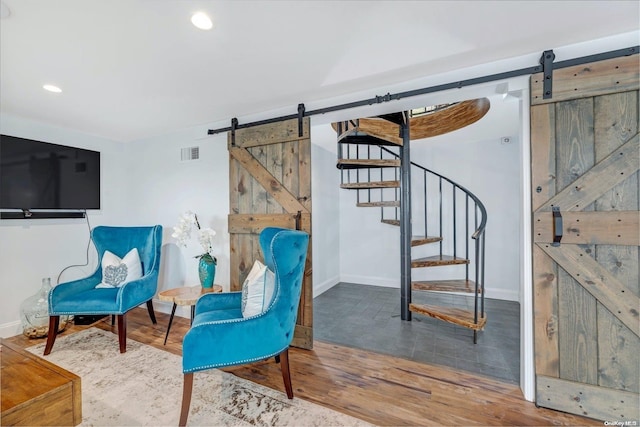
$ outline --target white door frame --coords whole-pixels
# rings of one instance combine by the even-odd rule
[[[521,229],[520,234],[521,249],[520,272],[521,277],[520,292],[520,386],[526,400],[535,401],[535,364],[533,298],[532,262],[531,205],[531,162],[530,123],[530,91],[527,83],[526,89],[522,90],[520,100],[520,113],[521,151],[520,155],[521,161],[520,174],[521,192]]]

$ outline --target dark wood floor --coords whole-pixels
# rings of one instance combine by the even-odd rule
[[[602,422],[540,408],[524,400],[518,386],[492,379],[439,366],[423,364],[408,360],[316,341],[312,350],[291,349],[290,354],[291,371],[295,396],[379,425],[387,426],[468,425],[517,425],[521,426],[576,425],[602,425]],[[176,317],[166,346],[162,346],[169,316],[158,312],[158,325],[152,325],[146,311],[138,308],[128,314],[128,338],[180,355],[182,337],[190,327],[188,319]],[[225,370],[238,376],[284,392],[279,366],[272,360]],[[7,339],[23,347],[34,345],[43,340],[29,340],[21,335]],[[117,333],[106,318],[93,326]],[[73,325],[61,334],[71,334],[87,327]],[[114,349],[118,345],[114,335]]]

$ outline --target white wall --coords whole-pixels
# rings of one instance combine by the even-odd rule
[[[223,290],[229,290],[230,275],[229,266],[229,240],[227,216],[229,212],[229,158],[226,141],[226,134],[206,136],[206,127],[194,127],[169,134],[138,141],[131,144],[128,153],[131,162],[128,168],[130,182],[135,183],[128,194],[127,214],[141,222],[158,222],[164,226],[162,264],[158,287],[159,291],[179,286],[198,284],[197,261],[193,257],[201,252],[197,242],[193,242],[186,248],[177,247],[171,235],[172,229],[181,213],[190,209],[197,214],[203,227],[209,226],[217,232],[215,249],[218,262],[215,282],[223,286]],[[335,166],[335,155],[316,144],[312,144],[312,248],[314,271],[314,296],[338,282],[340,260],[338,234],[338,175]],[[180,148],[200,146],[200,160],[180,162]],[[312,140],[326,141],[329,137],[335,144],[335,135],[332,131],[327,135],[322,128],[311,127]],[[158,310],[167,312],[170,306],[157,301]],[[189,313],[183,309],[178,315],[188,317]]]
[[[482,202],[487,210],[485,282],[486,297],[519,301],[520,283],[520,242],[518,235],[521,214],[519,177],[520,173],[519,149],[521,144],[519,134],[520,123],[518,98],[509,97],[503,101],[501,95],[493,95],[490,112],[480,121],[465,129],[414,143],[411,148],[411,157],[413,161],[452,179],[476,195]],[[463,278],[464,267],[453,266],[424,269],[414,269],[416,280],[430,280]],[[424,256],[436,254],[436,245],[425,245],[416,252]],[[452,253],[451,242],[443,242],[447,253]],[[510,143],[503,144],[500,137],[510,137]],[[459,238],[458,251],[463,249]]]
[[[227,221],[229,202],[228,154],[225,135],[206,136],[206,127],[196,127],[124,144],[3,114],[0,131],[6,134],[101,151],[102,210],[89,212],[90,225],[141,225],[160,224],[164,226],[161,271],[158,287],[159,291],[179,286],[198,284],[197,260],[192,257],[202,252],[195,238],[186,248],[178,248],[171,234],[180,214],[188,210],[197,213],[202,227],[212,227],[216,232],[214,251],[218,259],[216,282],[229,290],[229,239]],[[0,291],[3,296],[0,302],[0,336],[10,336],[20,333],[19,308],[21,302],[39,289],[42,277],[51,277],[54,284],[59,272],[68,265],[85,263],[89,235],[86,221],[77,219],[48,219],[44,220],[0,220]],[[338,177],[334,153],[314,144],[312,148],[313,216],[314,296],[339,282]],[[95,250],[91,244],[89,266],[69,269],[61,276],[62,281],[84,276],[95,270]],[[180,160],[181,147],[200,147],[200,160],[184,162]],[[312,129],[313,138],[335,143],[334,132],[324,133],[322,127]],[[157,311],[169,312],[169,305],[155,300]],[[188,310],[179,310],[177,314],[188,318]]]
[[[225,291],[229,291],[229,241],[227,219],[229,208],[229,179],[226,134],[207,137],[205,128],[191,128],[130,143],[128,151],[130,162],[128,166],[129,180],[132,184],[127,199],[127,215],[141,223],[155,223],[163,225],[163,239],[161,269],[158,286],[159,291],[181,286],[193,286],[199,284],[197,269],[198,260],[193,257],[203,252],[194,234],[186,248],[179,248],[171,235],[180,215],[189,210],[197,214],[202,228],[209,227],[216,231],[214,253],[218,261],[214,283],[222,285]],[[199,146],[200,159],[191,161],[181,161],[181,148]],[[169,312],[170,305],[158,301],[154,302],[159,311]],[[182,310],[178,315],[189,317],[188,310]]]
[[[336,153],[323,147],[335,147],[335,133],[328,125],[320,125],[314,126],[312,121],[311,133],[312,147],[312,247],[313,269],[313,296],[316,297],[339,282],[340,278],[341,253],[340,248],[340,223],[339,174],[336,168]]]
[[[86,263],[89,234],[87,223],[84,219],[37,219],[33,220],[0,220],[0,295],[0,336],[5,337],[21,333],[19,310],[21,302],[40,288],[42,278],[50,277],[53,285],[63,269],[67,266]],[[51,126],[3,113],[0,117],[0,132],[4,134],[94,150],[101,152],[101,209],[87,212],[91,226],[123,223],[128,218],[122,215],[124,202],[121,195],[128,191],[126,176],[121,165],[125,150],[125,144],[67,129]],[[70,268],[61,276],[62,281],[85,276],[94,271],[96,265],[95,252],[92,246],[88,266]]]

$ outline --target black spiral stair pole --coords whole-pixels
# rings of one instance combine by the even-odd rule
[[[400,170],[400,186],[401,190],[400,205],[400,229],[401,251],[401,319],[411,321],[411,312],[409,309],[412,299],[411,260],[411,240],[412,236],[411,217],[411,178],[410,145],[410,122],[408,112],[403,113],[404,119],[400,126],[400,131],[402,136],[403,144],[400,150],[401,165]]]

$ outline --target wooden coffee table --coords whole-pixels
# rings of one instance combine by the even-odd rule
[[[81,379],[76,375],[5,340],[0,339],[0,369],[2,378],[0,390],[1,412],[0,417],[2,425],[51,426],[75,426],[81,423],[82,417]]]
[[[199,298],[201,296],[207,293],[218,293],[222,292],[222,287],[219,285],[215,285],[211,288],[204,288],[199,285],[193,286],[175,288],[160,292],[158,296],[161,301],[172,302],[173,304],[168,326],[164,342],[164,345],[166,345],[167,340],[175,312],[177,306],[191,306],[191,322],[192,324],[195,313],[195,304]]]

